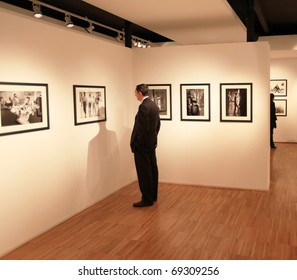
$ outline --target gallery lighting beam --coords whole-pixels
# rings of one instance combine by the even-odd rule
[[[39,18],[43,17],[42,16],[41,8],[39,3],[35,2],[32,3],[34,17]]]
[[[125,42],[126,38],[125,37],[125,33],[124,31],[120,31],[116,29],[106,25],[100,23],[81,16],[67,11],[51,5],[43,2],[42,1],[28,0],[32,2],[34,14],[34,17],[39,17],[39,19],[42,15],[41,11],[41,7],[45,7],[54,11],[60,12],[61,13],[65,15],[65,19],[66,25],[69,29],[70,28],[74,27],[74,24],[71,18],[73,18],[81,20],[86,22],[90,25],[89,26],[84,28],[88,33],[92,33],[92,32],[95,28],[95,26],[101,27],[106,29],[117,33],[118,35],[113,38],[120,43]],[[139,47],[146,48],[150,47],[151,42],[138,37],[132,35],[132,45],[135,47]]]
[[[116,32],[121,32],[121,31],[106,25],[100,23],[89,19],[87,17],[83,17],[79,15],[75,14],[59,8],[43,2],[41,1],[37,1],[40,6],[41,7],[45,7],[54,11],[56,11],[65,14],[65,21],[66,23],[66,18],[70,18],[70,22],[71,21],[73,25],[71,18],[74,18],[82,20],[89,23],[90,25],[91,23],[94,28],[95,25],[98,26],[102,27],[108,30]],[[36,3],[36,1],[34,0],[28,0],[31,1],[34,3]],[[92,31],[94,29],[93,27]]]

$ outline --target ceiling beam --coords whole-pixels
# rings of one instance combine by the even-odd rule
[[[254,0],[254,9],[258,19],[265,33],[269,33],[269,28],[264,16],[258,0]]]
[[[132,26],[131,22],[127,21],[125,21],[125,47],[132,48]]]
[[[248,0],[247,3],[247,21],[246,25],[247,29],[247,42],[253,42],[257,41],[258,37],[255,32],[255,18],[256,16],[254,8],[254,0]]]

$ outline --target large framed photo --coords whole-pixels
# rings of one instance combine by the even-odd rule
[[[274,99],[275,106],[276,112],[276,116],[287,116],[287,100],[281,99]]]
[[[24,83],[0,82],[0,104],[1,108],[0,123],[0,136],[19,133],[31,132],[33,131],[49,129],[50,126],[49,119],[48,90],[48,84],[32,83]]]
[[[74,110],[74,119],[75,125],[79,125],[98,122],[106,121],[106,87],[104,86],[75,85],[73,85]]]
[[[272,93],[276,96],[282,97],[287,96],[287,80],[285,79],[272,79],[274,80],[270,80],[270,93]]]
[[[181,112],[181,121],[210,121],[210,84],[180,84]]]
[[[170,120],[172,119],[172,115],[171,94],[171,84],[148,84],[149,92],[149,97],[155,102],[159,109],[159,113],[161,121],[162,120]]]
[[[252,109],[252,83],[231,83],[227,84],[221,83],[220,86],[220,122],[252,122],[252,116],[253,118]]]

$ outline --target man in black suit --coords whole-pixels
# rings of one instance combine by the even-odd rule
[[[275,149],[276,147],[273,138],[273,132],[276,127],[277,127],[276,120],[277,122],[276,111],[274,100],[274,95],[272,92],[270,95],[270,143],[271,149]]]
[[[136,116],[130,144],[132,152],[134,153],[134,157],[138,180],[142,198],[139,202],[134,203],[132,207],[139,207],[152,206],[157,199],[158,193],[158,169],[155,149],[157,146],[157,138],[160,127],[160,123],[159,110],[156,104],[149,98],[147,85],[141,84],[136,86],[135,95],[137,100],[141,102]]]

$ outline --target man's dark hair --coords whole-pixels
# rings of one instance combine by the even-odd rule
[[[148,94],[148,86],[145,84],[140,84],[136,86],[136,91],[141,92],[143,96],[149,95]]]

